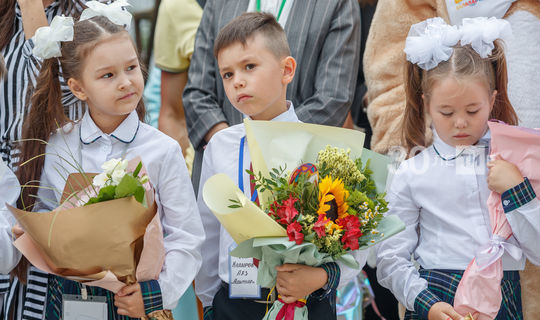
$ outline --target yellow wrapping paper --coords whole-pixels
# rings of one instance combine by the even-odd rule
[[[111,291],[116,292],[126,284],[155,279],[159,276],[163,263],[165,254],[162,230],[152,187],[145,192],[146,203],[150,204],[147,209],[132,197],[113,200],[76,208],[68,201],[54,211],[46,212],[29,212],[9,206],[10,210],[24,230],[24,234],[13,243],[33,265],[47,272],[91,285],[99,286]],[[69,175],[62,199],[69,194],[87,188],[93,175],[89,174],[84,178],[79,172]],[[79,194],[89,193],[87,189]]]

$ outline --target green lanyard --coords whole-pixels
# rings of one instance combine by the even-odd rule
[[[279,20],[285,4],[286,2],[286,0],[282,0],[276,20],[280,21]],[[256,11],[259,12],[261,11],[261,0],[257,0],[256,3]]]

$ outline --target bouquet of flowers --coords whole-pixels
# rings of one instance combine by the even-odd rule
[[[382,217],[387,208],[383,193],[377,191],[384,190],[388,161],[385,157],[359,147],[363,145],[363,134],[355,131],[309,124],[245,121],[246,131],[254,171],[249,171],[259,193],[260,207],[247,200],[239,190],[224,192],[233,189],[230,184],[224,183],[225,177],[217,175],[209,179],[203,189],[204,201],[239,245],[230,254],[244,258],[252,257],[259,260],[257,282],[261,286],[271,288],[275,285],[277,273],[275,267],[285,263],[319,266],[327,262],[340,261],[352,268],[359,268],[358,263],[351,254],[352,250],[364,249],[404,229],[403,223],[396,217]],[[278,299],[263,319],[307,319],[307,310],[304,303],[295,302],[293,308]],[[291,164],[296,169],[289,173],[286,168]],[[225,196],[228,200],[227,209],[223,208]],[[275,225],[282,230],[281,235]]]
[[[154,197],[154,191],[141,161],[137,158],[130,161],[119,159],[113,159],[104,163],[101,168],[105,170],[98,174],[80,173],[71,173],[66,180],[66,184],[59,207],[49,212],[29,212],[12,207],[8,207],[24,230],[24,234],[13,243],[33,265],[44,271],[93,286],[97,286],[116,292],[125,285],[158,278],[165,256],[162,230]]]

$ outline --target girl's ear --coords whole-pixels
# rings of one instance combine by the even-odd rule
[[[498,92],[497,90],[494,90],[490,99],[490,114],[493,110],[494,104],[495,103]]]
[[[296,61],[293,57],[289,56],[285,57],[281,62],[283,70],[282,81],[283,84],[286,85],[293,81],[296,69]]]
[[[67,84],[74,96],[76,96],[79,100],[83,101],[87,101],[87,96],[84,91],[83,87],[79,81],[73,78],[69,78],[67,82]]]

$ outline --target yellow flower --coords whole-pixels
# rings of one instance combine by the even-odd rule
[[[318,214],[325,214],[326,217],[334,222],[349,215],[347,214],[348,207],[346,201],[349,196],[349,192],[344,188],[344,184],[341,179],[332,180],[331,176],[327,176],[318,183],[319,193],[319,205]]]

